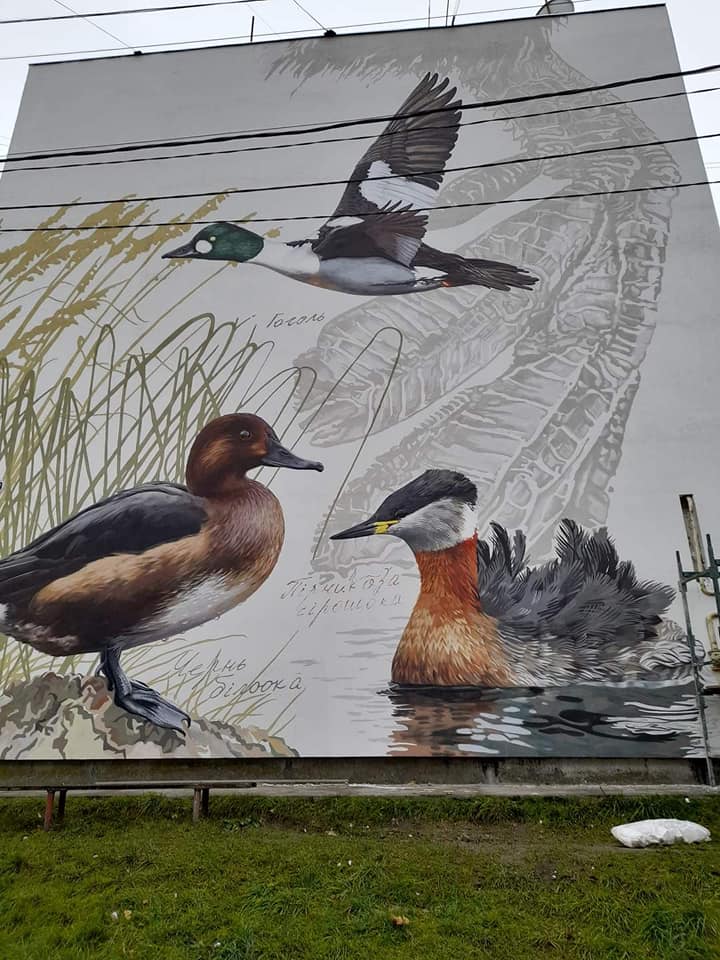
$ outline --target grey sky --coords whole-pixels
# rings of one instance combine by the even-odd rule
[[[102,48],[104,52],[142,49],[147,51],[204,44],[213,38],[234,37],[238,43],[247,39],[254,13],[256,41],[283,36],[316,35],[320,29],[312,18],[340,32],[381,29],[422,27],[428,23],[428,8],[433,25],[443,25],[447,11],[457,14],[457,23],[530,16],[541,4],[528,5],[528,0],[361,0],[300,0],[307,13],[293,0],[257,0],[251,3],[197,10],[100,18],[93,22],[79,20],[4,26],[0,45],[0,123],[0,152],[6,150],[9,144],[29,62],[45,59],[76,59],[70,52]],[[720,0],[668,0],[668,5],[681,63],[686,69],[720,60]],[[170,5],[181,0],[16,0],[4,0],[1,18],[54,16],[63,13],[111,10]],[[698,134],[720,133],[720,91],[690,98]],[[645,0],[576,0],[576,10],[581,11],[645,5]],[[701,143],[711,179],[720,179],[720,138]],[[688,81],[688,90],[720,84],[720,72]],[[720,187],[715,187],[715,198],[720,210]],[[376,21],[399,21],[381,28]]]

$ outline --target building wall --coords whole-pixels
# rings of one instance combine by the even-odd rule
[[[0,181],[2,204],[47,203],[50,209],[5,211],[4,227],[84,225],[82,232],[2,233],[5,432],[2,549],[6,554],[102,496],[154,479],[182,481],[188,447],[201,426],[217,414],[247,409],[272,422],[286,445],[325,464],[324,474],[260,471],[284,509],[287,539],[269,580],[243,605],[168,642],[134,648],[122,657],[128,673],[184,707],[197,720],[187,737],[141,724],[110,705],[101,682],[47,678],[48,669],[79,678],[96,665],[95,654],[56,659],[9,639],[3,661],[0,745],[6,758],[243,755],[249,751],[307,756],[463,755],[486,756],[701,756],[704,748],[691,669],[667,666],[688,653],[679,628],[621,631],[622,609],[637,603],[605,583],[615,621],[596,633],[591,602],[554,637],[559,620],[548,614],[513,634],[511,618],[500,619],[502,657],[510,662],[511,687],[411,690],[391,684],[391,662],[419,591],[412,550],[394,536],[332,541],[328,536],[368,518],[391,493],[429,469],[458,470],[476,484],[479,536],[487,537],[491,521],[524,532],[534,565],[555,557],[558,524],[567,517],[591,531],[607,526],[621,557],[634,563],[640,580],[675,583],[674,550],[684,542],[677,494],[693,491],[710,523],[717,521],[714,390],[718,233],[708,187],[681,187],[706,178],[696,142],[665,143],[694,135],[688,104],[679,78],[517,103],[516,99],[679,70],[665,8],[657,7],[453,28],[299,41],[32,67],[11,151],[28,153],[148,141],[146,151],[27,161]],[[428,71],[448,80],[463,103],[458,134],[428,224],[426,242],[442,251],[511,264],[539,279],[530,289],[498,290],[475,284],[387,296],[326,289],[247,263],[160,259],[202,228],[187,221],[243,221],[270,244],[310,238],[336,207],[347,179],[383,123],[311,129],[351,119],[392,116]],[[46,739],[24,728],[39,704],[58,705]],[[398,181],[377,181],[365,190],[393,201]],[[228,140],[230,133],[274,130],[278,135]],[[181,145],[167,142],[219,135],[222,141]],[[89,208],[63,205],[74,199],[103,201]],[[573,588],[565,584],[556,602],[569,605]],[[218,732],[217,721],[228,721],[240,734]],[[673,602],[662,620],[682,619]]]

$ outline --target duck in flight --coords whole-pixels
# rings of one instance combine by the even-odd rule
[[[160,727],[182,731],[189,716],[143,683],[130,680],[120,667],[120,655],[126,649],[162,640],[212,620],[246,600],[263,584],[275,566],[284,538],[284,520],[280,502],[266,487],[245,474],[260,465],[322,471],[323,465],[297,456],[283,446],[272,428],[263,419],[251,414],[231,414],[214,419],[201,430],[190,449],[184,486],[167,482],[149,483],[115,494],[87,508],[0,561],[0,629],[17,640],[51,656],[99,653],[100,667],[117,706]]]
[[[342,540],[381,534],[402,539],[413,551],[420,575],[420,593],[392,660],[392,680],[397,684],[490,688],[564,685],[581,682],[656,679],[691,675],[692,655],[681,629],[661,618],[674,597],[671,588],[656,583],[638,581],[632,562],[620,561],[617,550],[604,530],[588,533],[570,519],[561,520],[556,540],[557,558],[536,568],[526,565],[524,536],[518,530],[512,542],[506,530],[493,523],[493,544],[477,539],[476,518],[477,488],[465,475],[447,470],[430,470],[390,495],[369,519],[334,535],[331,539]]]
[[[223,221],[206,226],[187,243],[162,257],[249,262],[306,283],[350,294],[364,295],[405,294],[454,286],[477,285],[502,291],[531,288],[538,279],[521,267],[493,260],[471,259],[432,248],[423,242],[428,222],[426,211],[435,205],[445,169],[457,139],[462,105],[448,79],[426,74],[356,166],[336,210],[314,237],[288,243],[269,240],[243,227]]]

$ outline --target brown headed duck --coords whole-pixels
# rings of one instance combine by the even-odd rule
[[[53,656],[100,653],[100,666],[118,706],[159,726],[182,731],[188,715],[142,683],[131,681],[120,668],[120,655],[125,649],[161,640],[208,622],[243,602],[263,584],[276,564],[284,538],[284,514],[275,495],[245,474],[260,465],[322,471],[322,464],[300,458],[283,446],[272,428],[257,415],[231,414],[210,421],[194,440],[187,463],[185,486],[167,482],[148,483],[111,496],[83,510],[0,562],[0,629],[17,640]]]
[[[557,558],[536,568],[526,566],[524,537],[518,530],[511,545],[507,530],[493,523],[493,545],[478,539],[476,524],[477,487],[465,476],[450,470],[429,470],[389,496],[369,519],[330,538],[338,540],[384,534],[402,539],[414,553],[420,575],[420,592],[392,662],[392,680],[399,684],[446,686],[515,687],[563,685],[582,682],[657,679],[689,674],[693,657],[680,627],[660,618],[673,599],[672,589],[653,582],[638,582],[632,563],[620,559],[604,528],[589,534],[571,520],[561,520],[556,540]]]

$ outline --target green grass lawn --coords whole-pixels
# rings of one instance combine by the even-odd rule
[[[681,816],[720,830],[720,804],[714,799],[520,801],[502,800],[265,800],[258,798],[213,798],[210,819],[194,826],[190,821],[190,801],[156,797],[79,799],[69,796],[66,824],[41,832],[41,800],[0,800],[0,959],[5,960],[72,960],[130,958],[137,960],[368,960],[372,958],[536,960],[545,956],[580,960],[715,960],[720,956],[720,856],[718,843],[645,850],[625,850],[608,835],[612,824],[650,816]]]

